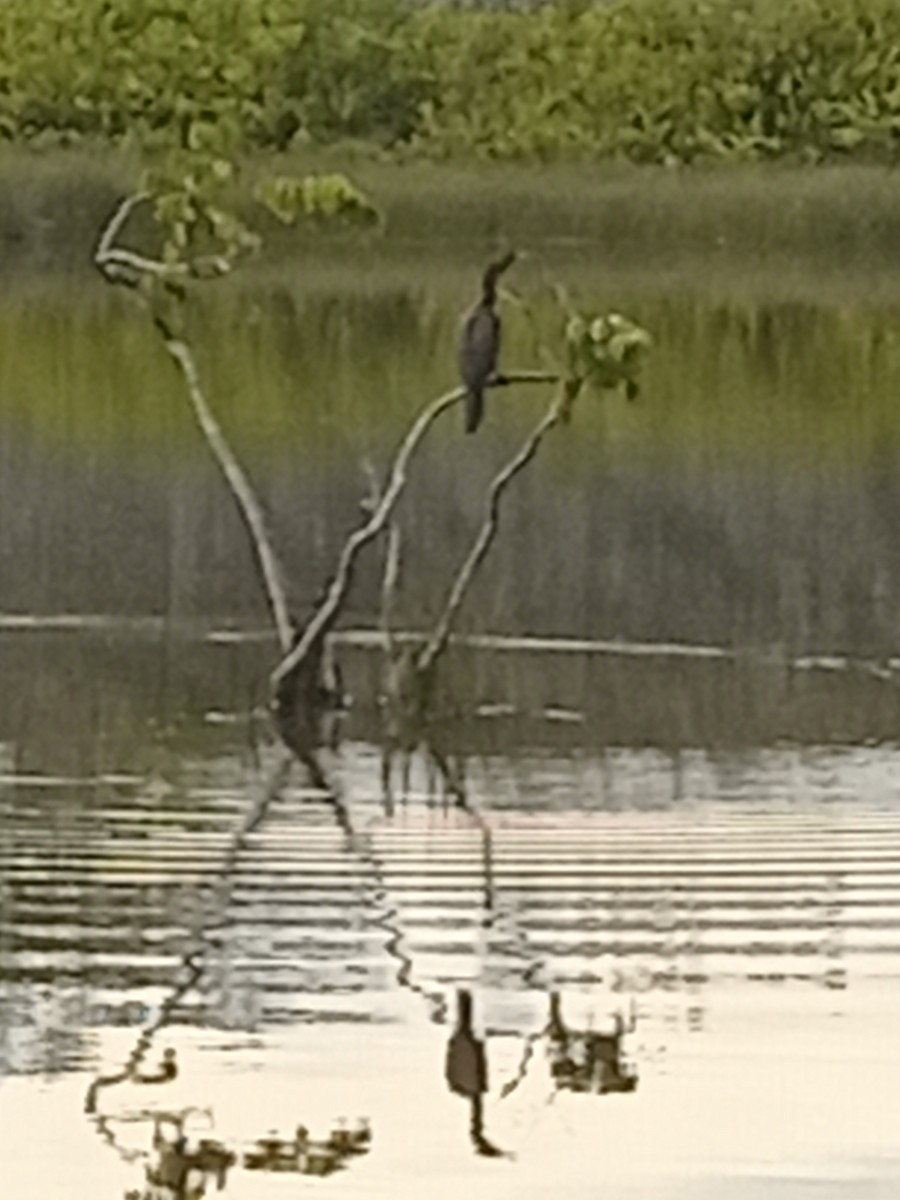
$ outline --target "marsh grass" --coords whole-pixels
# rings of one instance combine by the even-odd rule
[[[388,164],[357,157],[349,166],[385,207],[388,228],[380,239],[276,231],[260,262],[231,280],[199,289],[187,320],[216,410],[265,496],[304,605],[329,569],[367,487],[360,461],[384,463],[418,407],[453,382],[458,314],[471,300],[486,253],[501,240],[514,240],[533,254],[516,267],[516,289],[535,289],[547,275],[562,279],[596,312],[618,308],[652,331],[655,342],[638,405],[614,396],[584,404],[570,436],[559,438],[524,479],[471,609],[473,627],[494,631],[702,641],[880,653],[896,647],[900,567],[896,400],[900,379],[893,175],[879,169],[752,169],[708,171],[484,169]],[[244,615],[257,612],[258,598],[242,532],[196,436],[180,384],[144,315],[87,268],[98,222],[134,177],[128,160],[73,152],[39,158],[9,153],[0,176],[1,207],[25,229],[0,291],[0,573],[7,610]],[[427,627],[480,518],[484,487],[540,412],[541,396],[511,394],[495,401],[476,445],[451,420],[436,430],[417,465],[415,501],[404,514],[411,562],[403,620]],[[508,307],[504,355],[518,366],[537,365],[528,328]],[[379,581],[373,563],[361,575],[356,620],[370,619]],[[326,157],[285,160],[284,170],[336,164]],[[30,222],[35,213],[56,223],[38,236]]]
[[[628,166],[398,163],[379,160],[368,151],[334,150],[255,159],[247,164],[247,186],[264,170],[301,173],[321,169],[346,171],[367,190],[384,215],[384,233],[361,236],[315,228],[286,229],[273,220],[265,224],[266,251],[241,281],[331,291],[371,292],[413,284],[417,275],[442,276],[449,287],[464,289],[473,269],[499,244],[513,244],[531,251],[531,260],[518,269],[521,283],[538,285],[551,269],[593,281],[600,271],[626,289],[662,292],[674,290],[842,301],[899,299],[900,198],[893,169],[873,166],[790,167],[777,165],[680,169]],[[27,287],[36,276],[87,272],[97,229],[114,202],[138,177],[138,162],[124,153],[84,149],[39,153],[10,148],[0,158],[0,272]]]

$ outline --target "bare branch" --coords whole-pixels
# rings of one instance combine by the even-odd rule
[[[121,202],[102,231],[94,255],[94,262],[100,271],[114,282],[119,282],[122,272],[129,272],[136,276],[148,276],[162,280],[206,279],[220,277],[230,272],[233,264],[225,255],[201,256],[192,260],[167,263],[118,246],[114,244],[136,207],[153,199],[151,193],[135,193]]]
[[[109,259],[112,252],[114,243],[132,213],[137,206],[148,201],[151,196],[147,193],[135,193],[122,200],[101,232],[94,256],[94,262],[102,269]]]
[[[462,400],[465,394],[463,389],[457,388],[434,401],[423,410],[408,432],[395,457],[388,483],[375,509],[364,523],[349,536],[342,550],[335,575],[323,602],[307,624],[300,639],[276,666],[270,678],[273,691],[303,660],[314,646],[331,628],[338,615],[351,583],[356,559],[363,548],[377,537],[385,527],[407,481],[406,471],[410,458],[432,424],[444,411]]]
[[[352,582],[355,564],[361,550],[387,528],[407,480],[407,468],[414,452],[440,414],[463,399],[466,391],[458,387],[423,408],[396,452],[384,492],[380,492],[374,472],[369,468],[372,485],[366,520],[345,541],[334,576],[324,598],[298,638],[289,613],[282,569],[273,547],[260,502],[227,441],[205,397],[197,366],[189,346],[174,332],[160,312],[153,315],[168,352],[183,374],[197,422],[236,502],[249,532],[283,656],[270,676],[275,722],[283,741],[309,768],[315,781],[326,784],[315,759],[317,716],[329,687],[323,679],[326,639],[342,608]],[[110,282],[135,286],[136,280],[148,276],[163,283],[201,274],[222,274],[231,267],[227,260],[214,259],[168,264],[114,245],[136,207],[152,198],[143,192],[121,202],[100,235],[94,260]],[[437,657],[449,636],[449,629],[471,579],[493,536],[492,530],[458,577],[442,622],[422,661],[425,668]],[[382,630],[386,651],[393,651],[390,615],[398,567],[400,534],[391,524],[386,560],[382,609]],[[556,383],[558,372],[525,371],[496,376],[488,385],[496,387],[519,383]],[[535,450],[540,437],[518,466],[514,464],[510,477],[523,467]],[[497,502],[506,482],[499,480],[495,489]]]
[[[396,523],[392,521],[389,525],[381,598],[381,629],[386,653],[393,654],[395,650],[395,642],[393,632],[396,607],[396,595],[400,566],[402,535]]]
[[[185,343],[163,331],[166,348],[181,370],[186,382],[194,412],[205,438],[224,476],[250,534],[282,652],[286,653],[291,647],[294,636],[281,564],[274,551],[261,505],[249,480],[232,451],[205,397],[193,356]]]
[[[149,275],[161,280],[212,279],[227,275],[232,269],[232,263],[226,256],[218,255],[203,256],[187,261],[168,263],[141,255],[135,252],[118,248],[109,251],[102,261],[103,267],[107,270],[126,269],[138,274]]]
[[[494,479],[489,490],[486,516],[473,545],[456,576],[443,612],[432,634],[418,655],[417,668],[424,673],[428,672],[448,644],[454,622],[477,570],[487,554],[498,529],[501,497],[506,488],[534,457],[543,439],[563,418],[562,398],[558,396],[517,454]]]
[[[456,388],[426,406],[408,431],[393,460],[387,485],[375,509],[364,523],[349,536],[341,552],[336,572],[325,598],[304,629],[301,637],[276,666],[269,680],[274,693],[282,681],[302,662],[319,640],[329,632],[338,616],[352,581],[356,560],[362,549],[380,535],[388,523],[407,481],[407,470],[410,459],[432,424],[443,412],[462,401],[467,393],[464,388]],[[491,382],[491,386],[559,382],[557,373],[535,371],[521,371],[507,374]]]
[[[231,449],[206,399],[194,358],[187,344],[177,337],[158,314],[154,319],[168,352],[183,374],[196,418],[209,447],[223,474],[249,532],[282,652],[287,652],[292,644],[294,632],[289,612],[282,569],[273,547],[261,505],[249,480]],[[196,273],[199,264],[167,264],[115,247],[114,243],[136,206],[151,199],[147,193],[139,193],[122,200],[101,234],[95,254],[96,265],[112,283],[124,282],[120,272],[123,267],[137,274],[161,278]]]

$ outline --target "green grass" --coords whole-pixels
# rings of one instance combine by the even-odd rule
[[[384,234],[346,235],[268,225],[265,252],[241,278],[251,284],[276,282],[327,291],[361,291],[410,286],[417,273],[444,274],[449,288],[462,288],[493,247],[505,241],[532,252],[516,276],[521,286],[537,285],[548,271],[595,280],[598,271],[624,288],[855,302],[867,298],[883,304],[900,298],[900,275],[894,263],[900,240],[900,195],[893,170],[875,166],[788,167],[772,165],[684,169],[633,166],[400,164],[375,161],[369,156],[319,152],[287,155],[276,163],[279,172],[344,169],[371,194],[387,218]],[[40,153],[8,148],[0,157],[0,236],[6,273],[22,288],[49,277],[87,272],[97,232],[115,200],[134,183],[138,163],[124,153],[75,150]],[[272,166],[271,158],[247,163],[246,179]]]
[[[892,646],[900,583],[896,543],[899,350],[892,175],[876,168],[685,171],[395,166],[358,158],[350,165],[387,210],[384,238],[277,234],[257,265],[228,281],[198,288],[188,325],[211,401],[269,506],[303,587],[333,567],[332,549],[357,517],[364,457],[383,465],[418,406],[454,383],[459,312],[471,301],[487,248],[506,237],[534,254],[516,267],[510,283],[528,292],[546,269],[598,312],[616,308],[640,322],[655,338],[639,403],[585,396],[570,431],[553,440],[521,484],[476,606],[482,628],[813,646]],[[96,228],[131,177],[127,159],[74,152],[36,157],[6,154],[0,190],[23,223],[37,213],[47,224],[19,239],[18,276],[5,275],[0,318],[0,479],[7,607],[160,612],[171,594],[176,612],[256,612],[257,588],[247,564],[245,537],[198,436],[178,377],[145,314],[88,268]],[[468,541],[487,480],[540,411],[543,397],[523,389],[492,399],[483,437],[464,440],[458,420],[441,423],[418,459],[405,519],[410,527],[409,621],[433,612]],[[531,333],[511,306],[505,310],[504,363],[535,366]],[[328,156],[286,166],[336,165]]]

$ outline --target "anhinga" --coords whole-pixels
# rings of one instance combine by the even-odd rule
[[[465,408],[465,429],[468,434],[476,431],[480,424],[483,414],[485,388],[497,370],[501,340],[501,320],[496,310],[497,282],[500,276],[515,260],[515,252],[509,252],[502,258],[489,264],[483,276],[481,299],[465,318],[462,326],[459,347],[459,369],[467,394]]]

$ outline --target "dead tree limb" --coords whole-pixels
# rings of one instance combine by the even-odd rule
[[[387,659],[385,670],[382,761],[382,790],[388,812],[391,806],[391,764],[394,754],[401,753],[406,760],[423,742],[429,760],[434,763],[442,777],[446,791],[462,806],[466,805],[464,782],[460,762],[451,769],[449,747],[441,745],[432,711],[436,686],[435,679],[437,662],[449,643],[454,623],[461,609],[468,591],[497,534],[502,497],[509,485],[535,456],[545,436],[567,416],[578,390],[578,383],[565,381],[546,413],[521,448],[493,480],[489,490],[486,515],[471,548],[453,582],[447,602],[434,630],[423,646],[400,646],[392,636],[385,640]]]
[[[449,793],[460,807],[468,808],[462,763],[458,756],[454,756],[454,767],[450,765],[449,748],[439,744],[431,717],[437,663],[449,643],[453,626],[478,569],[486,557],[498,531],[501,499],[507,487],[535,456],[543,439],[564,417],[564,400],[569,388],[565,387],[521,448],[494,479],[489,489],[486,515],[478,534],[452,585],[447,602],[434,630],[424,645],[411,660],[412,679],[406,682],[406,690],[412,693],[421,705],[420,729],[430,756],[436,764],[444,781],[445,795]]]
[[[189,261],[167,262],[149,257],[115,244],[135,209],[153,199],[151,193],[139,192],[126,197],[118,206],[101,232],[94,255],[94,263],[104,276],[115,282],[125,282],[122,275],[135,279],[143,276],[165,281],[212,278],[229,274],[232,268],[232,261],[223,255],[199,256]]]
[[[229,445],[206,399],[194,357],[188,345],[174,333],[166,321],[154,313],[154,321],[161,334],[167,351],[183,375],[196,419],[227,484],[249,533],[261,579],[283,654],[292,646],[294,633],[281,566],[275,553],[261,504],[253,487]],[[134,284],[135,280],[147,275],[159,280],[169,280],[196,274],[198,270],[185,264],[167,264],[116,246],[115,242],[135,208],[151,198],[145,193],[127,197],[118,207],[101,233],[94,259],[96,266],[109,281],[115,284]],[[227,266],[224,260],[214,260],[222,266],[219,273],[224,274]]]
[[[386,487],[363,524],[350,535],[340,553],[335,574],[308,622],[298,631],[290,615],[284,577],[257,494],[231,448],[206,399],[196,362],[190,348],[151,300],[141,282],[146,279],[172,291],[182,279],[220,276],[232,269],[230,260],[215,257],[171,264],[119,247],[116,242],[137,206],[153,198],[141,192],[122,200],[101,233],[93,261],[110,282],[136,289],[152,315],[168,353],[183,375],[196,419],[249,532],[259,574],[275,626],[282,657],[270,676],[273,716],[280,738],[308,768],[315,785],[331,791],[317,759],[324,713],[338,702],[336,672],[329,654],[328,637],[345,603],[359,553],[386,528],[406,484],[409,461],[433,423],[443,412],[465,398],[465,389],[457,388],[424,407],[407,433],[393,460]],[[489,386],[556,382],[560,376],[553,372],[529,371],[500,374],[489,382]],[[468,584],[464,582],[445,616],[448,629]],[[429,671],[417,672],[419,682],[428,680]],[[439,645],[429,653],[432,662],[440,652]],[[416,696],[417,706],[425,700]]]
[[[114,243],[137,204],[150,199],[149,195],[127,197],[118,207],[100,236],[94,262],[110,283],[132,287],[149,310],[166,348],[184,378],[194,415],[248,531],[258,573],[272,617],[282,655],[287,654],[300,637],[290,613],[283,569],[276,553],[259,497],[231,448],[207,400],[193,353],[140,285],[148,275],[157,285],[167,288],[180,279],[211,274],[207,268],[199,269],[197,264],[166,264],[117,247]],[[280,682],[274,714],[277,731],[283,743],[307,769],[315,787],[323,789],[339,804],[318,759],[325,719],[335,700],[329,649],[323,635],[309,648],[314,651]],[[224,274],[231,264],[213,259],[215,273]],[[345,824],[343,810],[339,805],[338,817]]]
[[[426,405],[408,431],[396,453],[391,466],[387,484],[374,510],[365,522],[349,536],[340,553],[336,570],[325,597],[306,626],[297,642],[275,667],[270,680],[273,693],[288,674],[296,669],[313,648],[332,628],[339,615],[352,582],[356,560],[363,549],[380,535],[386,527],[408,479],[409,462],[431,426],[443,412],[462,401],[466,395],[465,388],[456,388]],[[492,382],[492,386],[506,386],[520,383],[557,383],[559,376],[548,372],[526,371],[509,373]]]
[[[122,250],[115,243],[135,208],[149,201],[150,197],[148,193],[135,193],[122,200],[109,220],[101,230],[94,256],[95,265],[105,274],[110,263],[119,263],[120,256],[131,256],[131,252]]]
[[[233,496],[250,535],[281,650],[286,653],[293,642],[294,630],[288,606],[286,587],[280,562],[275,553],[261,505],[246,474],[238,462],[205,398],[194,357],[184,341],[173,337],[162,330],[166,349],[182,371],[197,421]]]
[[[495,477],[489,489],[486,515],[478,534],[453,583],[446,605],[434,630],[417,656],[417,669],[424,673],[429,672],[448,644],[454,623],[477,571],[487,554],[498,530],[501,498],[507,487],[535,456],[545,436],[563,419],[574,397],[569,394],[569,387],[564,387],[562,393],[555,398],[549,409],[518,452]]]

